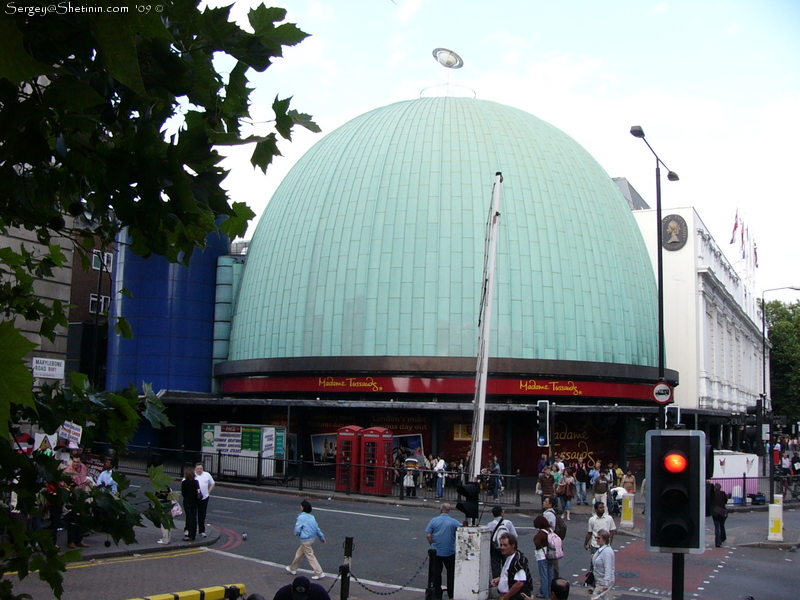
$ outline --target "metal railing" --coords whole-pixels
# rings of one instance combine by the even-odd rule
[[[417,498],[421,500],[438,499],[454,502],[458,501],[457,487],[466,481],[466,474],[445,472],[442,478],[442,497],[437,494],[438,473],[423,469],[410,470],[414,486],[404,486],[407,470],[403,467],[384,467],[371,464],[323,463],[304,460],[302,456],[297,460],[266,458],[260,453],[256,456],[243,456],[219,452],[205,453],[196,450],[160,448],[149,446],[129,446],[124,454],[117,457],[117,468],[124,472],[146,474],[149,466],[161,466],[166,474],[179,478],[183,477],[185,469],[199,463],[218,481],[240,482],[284,487],[300,491],[309,490],[406,498]],[[520,506],[521,479],[518,473],[481,477],[481,500],[487,503]],[[105,453],[105,444],[98,444],[94,451],[100,454]],[[500,486],[495,495],[494,486],[499,482]]]
[[[770,491],[770,477],[766,476],[749,477],[744,473],[738,477],[714,478],[710,480],[714,484],[719,483],[722,489],[730,498],[729,502],[735,505],[756,505],[769,503]],[[798,494],[792,494],[792,490],[797,489],[788,478],[781,476],[774,479],[774,494],[784,494],[784,501],[790,495],[794,500],[798,500]]]

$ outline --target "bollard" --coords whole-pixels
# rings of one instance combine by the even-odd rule
[[[435,569],[434,562],[435,564],[436,551],[431,548],[428,551],[429,568],[428,573],[428,582],[425,596],[425,600],[437,600],[437,591],[434,586],[434,573]]]
[[[343,564],[339,566],[340,586],[340,600],[348,600],[349,596],[350,582],[350,568],[348,564]]]
[[[783,517],[782,519],[783,508],[782,504],[776,503],[769,505],[768,509],[769,523],[768,541],[783,541]]]
[[[632,528],[634,527],[634,494],[623,494],[622,499],[622,510],[620,524],[621,527]]]

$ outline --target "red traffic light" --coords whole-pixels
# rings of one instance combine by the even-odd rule
[[[666,470],[674,474],[682,473],[686,468],[688,463],[686,458],[683,454],[676,452],[671,452],[664,457],[663,464]]]

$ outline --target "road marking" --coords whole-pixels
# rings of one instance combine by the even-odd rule
[[[240,502],[253,503],[262,504],[262,501],[255,500],[243,499],[229,497],[214,495],[210,498],[217,499],[235,501]]]
[[[105,559],[100,558],[83,561],[76,563],[71,563],[66,566],[68,570],[98,566],[108,564],[115,564],[148,560],[153,560],[161,558],[169,558],[197,554],[206,550],[203,548],[191,548],[187,549],[165,552],[157,552],[139,555],[116,557]]]
[[[406,518],[391,516],[387,516],[364,513],[338,510],[321,508],[314,508],[314,510],[319,511],[353,515],[369,517],[386,519],[406,521],[410,521],[410,518]]]
[[[224,552],[211,548],[203,549],[208,552],[221,554],[227,557],[240,559],[264,565],[278,568],[283,571],[286,565],[283,563],[278,563]],[[414,592],[424,593],[426,590],[421,588],[405,587],[398,585],[363,579],[359,578],[358,582],[368,585],[378,586],[394,590],[398,590],[402,589]],[[326,578],[336,579],[339,574],[325,573]],[[313,574],[313,570],[298,569],[298,573],[303,572]]]

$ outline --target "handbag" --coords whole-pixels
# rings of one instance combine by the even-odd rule
[[[178,502],[173,500],[172,503],[172,507],[170,511],[170,515],[174,518],[174,517],[178,517],[183,515],[183,512],[179,503]]]

